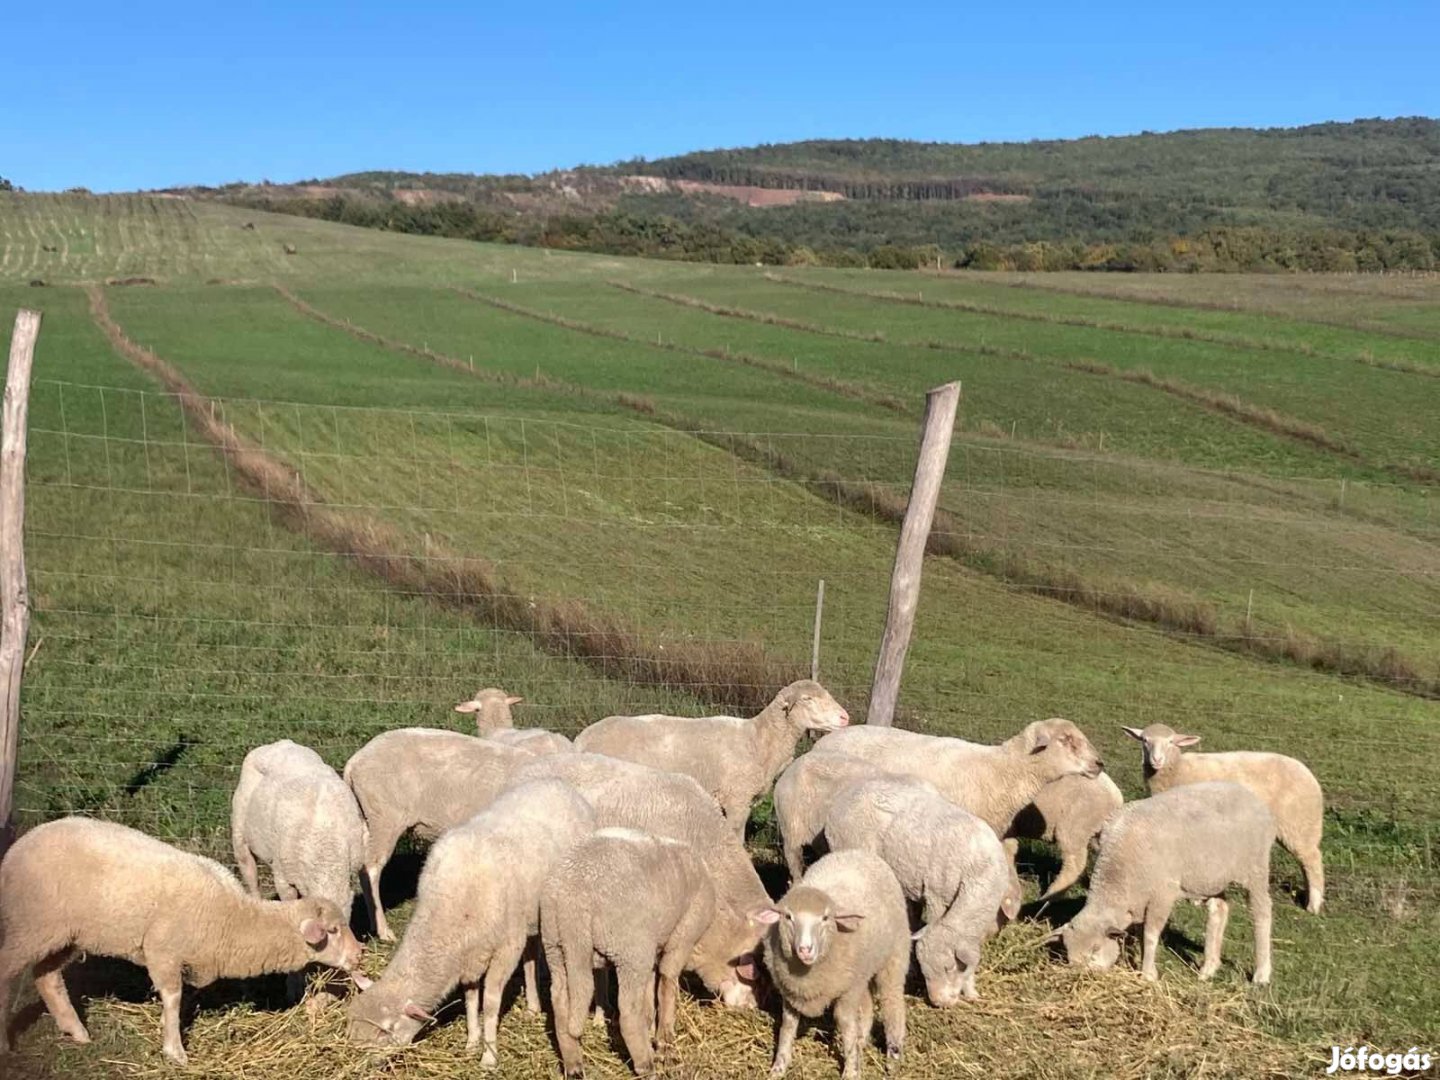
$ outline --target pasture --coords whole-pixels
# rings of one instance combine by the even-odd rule
[[[1299,865],[1276,854],[1275,986],[1248,990],[1249,924],[1237,904],[1220,977],[1204,987],[1193,976],[1203,913],[1177,912],[1155,987],[1128,970],[1097,976],[1065,969],[1040,946],[1044,927],[1079,907],[1080,888],[988,945],[977,1003],[942,1012],[911,998],[912,1045],[904,1076],[1292,1075],[1324,1068],[1332,1046],[1437,1047],[1440,746],[1440,279],[918,274],[706,266],[578,255],[388,234],[168,198],[0,195],[0,314],[44,310],[30,410],[27,547],[33,607],[16,803],[24,826],[72,811],[108,816],[228,862],[228,797],[245,750],[283,735],[313,746],[337,767],[374,733],[405,725],[464,727],[450,706],[489,684],[526,697],[516,722],[571,732],[612,711],[755,712],[783,680],[808,668],[816,580],[826,580],[820,678],[855,715],[863,714],[926,388],[959,377],[964,393],[901,698],[901,725],[996,742],[1031,720],[1061,714],[1085,728],[1128,798],[1143,795],[1138,749],[1118,728],[1162,722],[1203,735],[1205,749],[1272,749],[1305,759],[1326,788],[1327,913],[1305,915]],[[210,1076],[372,1075],[376,1063],[344,1045],[341,1019],[283,1010],[278,983],[207,991],[189,1039],[192,1072]],[[43,1018],[20,1035],[23,1076],[158,1075],[158,1005],[113,965],[91,962],[72,975],[90,994],[92,1047],[63,1045]],[[685,1004],[676,1075],[752,1076],[768,1064],[773,1020]],[[454,1077],[471,1071],[453,1002],[434,1033],[384,1066],[396,1076]],[[501,1021],[501,1076],[530,1076],[555,1064],[542,1022],[513,1010]],[[833,1075],[825,1026],[803,1041],[793,1076]],[[750,837],[773,891],[785,880],[762,806]],[[586,1045],[593,1075],[627,1075],[597,1031]],[[386,880],[403,921],[415,866],[402,859]],[[1023,855],[1032,897],[1055,865],[1038,843]],[[247,452],[216,453],[216,431]]]

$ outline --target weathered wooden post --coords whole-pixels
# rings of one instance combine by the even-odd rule
[[[910,497],[898,544],[891,584],[887,617],[874,673],[867,722],[874,725],[891,726],[918,602],[924,554],[947,461],[961,388],[959,381],[938,386],[927,393],[920,448]]]
[[[18,311],[12,335],[0,423],[0,857],[7,850],[13,837],[12,805],[18,748],[21,685],[25,661],[25,648],[29,624],[29,606],[23,544],[25,460],[26,452],[28,397],[34,350],[41,323],[41,313],[25,309]]]
[[[810,678],[815,681],[819,681],[819,667],[821,632],[825,591],[825,582],[823,578],[818,581],[816,605],[813,628],[812,655]]]

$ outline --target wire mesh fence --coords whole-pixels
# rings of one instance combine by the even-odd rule
[[[862,716],[916,447],[912,436],[678,430],[643,412],[588,419],[209,398],[210,426],[195,424],[195,403],[152,390],[40,380],[32,390],[27,539],[34,610],[16,805],[24,822],[72,812],[102,814],[219,855],[226,850],[229,793],[246,750],[282,736],[312,745],[337,767],[375,733],[404,725],[464,728],[451,706],[488,684],[525,697],[517,722],[571,733],[610,712],[754,713],[786,680],[808,674],[817,579],[826,581],[820,677],[853,712]],[[1085,726],[1128,795],[1142,793],[1138,752],[1117,727],[1161,721],[1205,736],[1205,749],[1275,749],[1307,760],[1328,790],[1333,893],[1436,889],[1432,827],[1440,746],[1433,695],[1440,682],[1440,559],[1432,497],[1424,488],[1300,478],[1265,480],[972,434],[957,439],[941,501],[901,703],[901,725],[994,742],[1033,719],[1062,714]],[[235,441],[217,451],[214,432],[230,431]]]

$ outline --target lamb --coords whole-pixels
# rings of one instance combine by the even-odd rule
[[[410,728],[387,731],[371,740],[346,762],[343,775],[365,815],[368,831],[364,861],[365,895],[375,933],[384,941],[394,941],[381,901],[379,886],[381,873],[400,837],[408,830],[425,839],[434,839],[447,829],[463,823],[494,800],[517,767],[535,759],[530,753],[467,735],[434,729]]]
[[[842,1052],[844,1080],[858,1080],[863,1049],[870,1036],[877,996],[886,1040],[887,1065],[893,1069],[902,1059],[906,1022],[903,992],[910,956],[910,935],[904,895],[894,875],[882,860],[867,851],[852,850],[832,853],[817,861],[780,901],[755,911],[754,918],[768,928],[764,960],[784,1005],[770,1077],[782,1077],[790,1064],[801,1015],[817,1019],[832,1004]]]
[[[1183,749],[1199,742],[1200,736],[1179,734],[1165,724],[1152,724],[1142,730],[1127,727],[1123,730],[1143,744],[1144,771],[1148,789],[1153,794],[1200,781],[1229,780],[1245,785],[1265,802],[1274,816],[1279,843],[1302,863],[1307,885],[1307,911],[1318,915],[1324,901],[1324,870],[1320,844],[1323,828],[1324,794],[1314,774],[1300,761],[1277,753],[1263,752],[1183,753]]]
[[[1062,942],[1070,962],[1105,969],[1117,962],[1123,937],[1132,925],[1143,921],[1142,975],[1152,981],[1157,979],[1156,952],[1161,933],[1178,899],[1205,900],[1208,912],[1201,979],[1209,979],[1217,972],[1229,907],[1222,895],[1228,885],[1238,884],[1247,890],[1254,929],[1255,985],[1271,981],[1271,899],[1269,893],[1270,850],[1276,834],[1275,820],[1265,803],[1247,787],[1230,781],[1206,781],[1187,785],[1127,804],[1104,828],[1085,907],[1054,935]]]
[[[944,799],[927,783],[906,778],[877,778],[850,784],[835,799],[825,822],[824,833],[831,851],[865,850],[881,858],[894,873],[908,900],[922,903],[923,928],[915,935],[916,952],[931,1003],[938,1008],[953,1005],[962,997],[976,1000],[975,977],[983,941],[998,930],[1002,919],[1009,920],[1018,914],[1020,900],[1013,865],[999,838],[985,822]]]
[[[478,736],[534,754],[567,752],[573,749],[571,741],[562,735],[539,728],[514,728],[510,706],[521,703],[524,699],[496,688],[486,688],[476,692],[472,698],[455,706],[455,712],[474,713]]]
[[[663,1058],[673,1042],[679,974],[688,966],[695,945],[715,916],[715,887],[701,859],[688,844],[631,829],[607,828],[594,833],[563,859],[545,886],[540,907],[541,932],[549,969],[556,1036],[566,1077],[584,1076],[580,1040],[590,1008],[594,984],[593,960],[599,956],[613,963],[618,977],[620,1029],[637,1075],[648,1076],[654,1068],[651,1032]],[[659,973],[657,1026],[656,1007],[656,969]]]
[[[551,869],[594,829],[595,818],[590,806],[563,781],[540,779],[510,789],[469,821],[446,832],[435,844],[420,879],[415,912],[395,956],[380,979],[351,1002],[348,1037],[354,1044],[409,1044],[433,1010],[458,983],[464,986],[469,1051],[481,1044],[480,982],[484,980],[482,1067],[496,1066],[499,1009],[503,990],[521,959],[529,938],[539,932],[540,896]]]
[[[1057,844],[1061,857],[1061,868],[1039,899],[1044,900],[1061,894],[1078,880],[1085,871],[1091,846],[1096,841],[1105,822],[1124,805],[1124,798],[1119,788],[1106,773],[1102,772],[1092,779],[1086,776],[1065,776],[1041,787],[1031,804],[1023,808],[1014,819],[1007,833],[1007,843],[1019,838],[1043,840]]]
[[[846,754],[812,751],[801,756],[787,767],[776,782],[773,794],[775,817],[782,839],[782,849],[792,882],[798,882],[803,873],[803,849],[820,838],[829,809],[836,795],[853,781],[889,775],[876,763]]]
[[[1104,764],[1080,728],[1065,719],[1055,718],[1033,723],[999,746],[976,744],[953,738],[925,735],[892,728],[862,726],[824,736],[812,752],[843,753],[874,762],[889,772],[919,777],[932,783],[945,798],[983,819],[1003,838],[1021,809],[1030,804],[1044,785],[1068,775],[1098,776]]]
[[[247,895],[237,878],[217,862],[182,851],[126,826],[70,816],[34,828],[15,843],[0,866],[0,1051],[8,1050],[8,1018],[12,982],[32,963],[37,990],[60,1030],[80,1044],[91,1041],[70,1000],[63,979],[62,968],[80,952],[122,958],[144,966],[163,1003],[163,1053],[176,1064],[188,1063],[179,1029],[183,983],[202,988],[220,978],[247,978],[267,973],[300,971],[314,961],[355,973],[363,952],[335,904],[319,897],[285,901],[262,901]]]
[[[516,783],[540,777],[559,778],[574,787],[594,808],[598,828],[626,827],[689,844],[699,855],[712,879],[716,896],[715,916],[694,948],[686,966],[730,1008],[754,1008],[754,951],[762,930],[748,919],[750,911],[771,901],[745,849],[726,822],[716,802],[691,778],[595,754],[579,752],[533,758],[512,777]]]
[[[717,800],[736,834],[742,837],[753,801],[769,789],[778,774],[794,757],[797,742],[806,731],[829,732],[848,725],[849,715],[817,681],[801,680],[784,687],[758,715],[747,720],[731,717],[686,718],[660,715],[607,717],[582,731],[574,740],[577,750],[603,754],[690,776]]]

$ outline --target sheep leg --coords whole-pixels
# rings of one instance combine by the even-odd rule
[[[621,962],[616,964],[619,987],[619,1020],[622,1037],[637,1076],[649,1076],[654,1072],[654,1053],[652,1039],[655,1017],[655,970],[647,965]]]
[[[292,901],[300,898],[300,894],[297,888],[284,877],[272,865],[272,876],[278,898],[283,901]]]
[[[1272,903],[1269,891],[1268,868],[1267,873],[1248,890],[1254,934],[1255,971],[1252,980],[1255,985],[1268,984],[1272,975],[1271,944]]]
[[[1207,900],[1207,923],[1205,933],[1204,961],[1199,971],[1199,979],[1206,980],[1211,979],[1220,967],[1223,941],[1229,913],[1229,905],[1223,898],[1215,897]]]
[[[34,980],[37,991],[60,1031],[78,1043],[89,1043],[91,1039],[86,1028],[75,1011],[63,978],[63,968],[75,954],[73,948],[66,948],[47,957],[35,965]],[[0,1022],[9,1017],[8,1013],[0,1012]]]
[[[910,952],[908,947],[898,953],[891,963],[878,974],[875,980],[875,990],[879,1000],[881,1020],[885,1036],[887,1071],[893,1072],[898,1068],[902,1058],[906,1034],[906,1011],[904,995],[904,983],[909,970]],[[970,977],[973,981],[973,970]]]
[[[782,847],[784,859],[789,872],[791,883],[797,883],[803,875],[804,868],[803,857],[803,850],[804,844],[793,839],[789,833],[782,835]]]
[[[745,830],[748,821],[750,809],[750,800],[728,797],[721,801],[722,811],[735,834],[743,843]]]
[[[1319,914],[1323,905],[1325,884],[1323,861],[1318,845],[1305,851],[1295,853],[1304,870],[1307,886],[1307,911],[1312,914]]]
[[[568,984],[569,971],[564,953],[556,943],[546,944],[545,952],[550,976],[550,994],[556,1039],[562,1062],[563,1075],[568,1078],[583,1076],[583,1062],[578,1033],[572,1033],[571,1012],[571,990]],[[579,1014],[581,1031],[589,1004],[588,1000]],[[587,957],[585,974],[593,979],[593,973],[589,970]]]
[[[859,1080],[863,1048],[862,1019],[867,1011],[865,1003],[870,997],[868,989],[862,986],[857,992],[853,990],[842,996],[834,1005],[834,1016],[843,1062],[841,1076],[843,1080]],[[873,1003],[868,1010],[873,1022]]]
[[[615,1014],[615,1003],[611,994],[611,978],[603,959],[597,955],[593,968],[593,980],[594,1010],[592,1020],[595,1025],[602,1026],[606,1023],[606,1014]],[[589,999],[587,998],[587,1011]]]
[[[152,960],[147,957],[147,970],[153,984],[158,992],[162,1003],[162,1027],[163,1037],[162,1050],[165,1056],[178,1065],[184,1066],[189,1062],[182,1042],[180,1026],[180,1010],[183,985],[182,971],[179,964],[170,960]]]
[[[798,1012],[794,1011],[786,1001],[782,1006],[783,1010],[777,1038],[775,1055],[769,1075],[773,1080],[777,1080],[787,1071],[793,1056],[793,1047],[798,1031],[800,1017]]]
[[[466,1024],[467,1034],[466,1047],[467,1051],[473,1051],[478,1047],[481,1037],[480,1006],[480,986],[478,981],[463,983],[463,993],[466,1016]]]
[[[1157,955],[1160,936],[1170,916],[1174,902],[1173,898],[1153,900],[1146,909],[1143,930],[1142,963],[1141,969],[1143,977],[1150,981],[1158,981]]]
[[[380,894],[380,881],[382,873],[403,831],[392,826],[382,828],[377,822],[371,822],[366,840],[365,851],[365,863],[362,872],[365,898],[371,923],[377,937],[382,941],[393,942],[395,937],[387,922]]]
[[[526,1009],[529,1013],[538,1014],[542,1011],[538,985],[538,960],[540,953],[539,937],[531,937],[527,942],[524,955],[523,969]]]
[[[484,976],[483,1015],[483,1030],[484,1048],[480,1063],[482,1068],[494,1068],[497,1064],[497,1047],[499,1014],[504,990],[520,961],[525,948],[526,938],[522,937],[502,943],[492,956]]]
[[[259,898],[258,866],[253,853],[246,842],[237,836],[234,841],[234,853],[240,878],[251,896]]]

